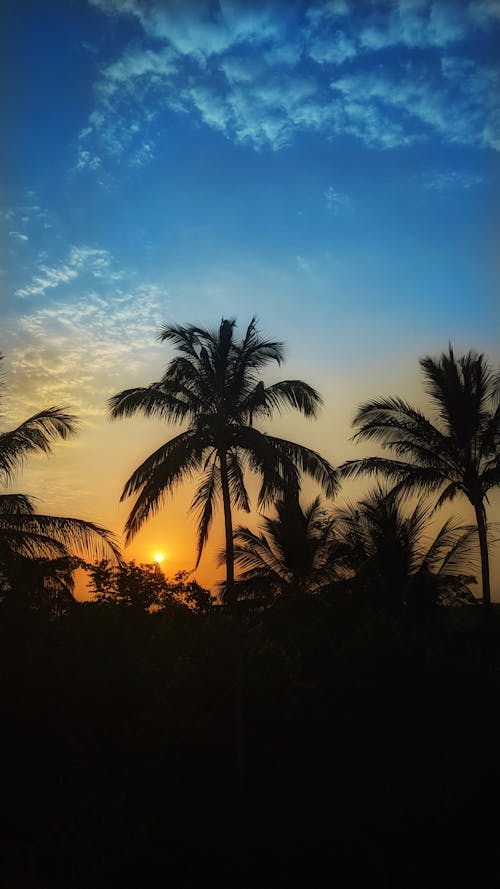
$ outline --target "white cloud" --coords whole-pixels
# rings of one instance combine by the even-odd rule
[[[445,192],[463,190],[469,190],[484,184],[484,179],[482,176],[468,172],[460,171],[447,171],[441,172],[427,173],[423,175],[422,180],[425,188],[432,191]]]
[[[45,264],[40,264],[37,273],[33,277],[30,284],[17,290],[15,295],[19,297],[40,296],[48,290],[69,283],[81,275],[87,274],[95,278],[105,278],[112,281],[122,279],[123,273],[113,270],[112,256],[105,250],[91,248],[84,246],[74,246],[70,249],[67,261],[56,266],[49,266]]]
[[[51,218],[48,211],[35,202],[36,195],[32,190],[26,193],[27,202],[10,208],[0,212],[0,220],[10,224],[11,228],[8,235],[15,240],[23,242],[28,241],[29,237],[26,230],[31,234],[41,227],[45,228],[53,223],[49,222]]]
[[[82,149],[79,149],[76,165],[76,170],[80,171],[86,169],[92,170],[94,171],[100,168],[102,164],[101,158],[97,155],[92,155],[90,151]],[[91,132],[91,128],[86,128],[86,136]]]
[[[316,37],[311,41],[308,51],[309,55],[312,59],[320,64],[332,64],[339,65],[348,60],[356,57],[358,51],[353,40],[348,37],[341,31],[337,31],[333,37],[329,35]]]
[[[446,0],[376,0],[362,7],[340,0],[311,4],[263,4],[223,0],[211,7],[203,0],[161,2],[157,0],[89,0],[108,15],[131,15],[142,29],[143,45],[137,42],[102,70],[96,88],[97,105],[81,135],[76,170],[100,170],[107,160],[141,166],[154,159],[158,141],[157,117],[167,108],[179,112],[194,112],[206,125],[241,143],[278,150],[289,144],[299,130],[316,129],[329,138],[346,133],[370,145],[389,149],[410,144],[436,135],[448,142],[500,148],[498,110],[498,76],[473,61],[466,71],[462,44],[473,34],[492,25],[497,19],[499,0],[457,3]],[[392,56],[388,75],[383,67],[384,51],[400,47],[399,71]]]
[[[370,16],[369,23],[361,28],[360,39],[362,46],[366,49],[375,51],[398,45],[414,48],[444,47],[461,41],[465,38],[469,24],[465,5],[438,0],[431,3],[426,0],[401,0]]]
[[[24,410],[37,409],[45,403],[70,404],[77,413],[88,420],[104,411],[106,398],[122,386],[123,377],[150,363],[156,348],[161,352],[164,347],[155,347],[155,338],[161,323],[166,319],[168,302],[167,291],[153,284],[144,284],[132,289],[111,292],[91,290],[73,300],[58,300],[24,315],[17,320],[9,353],[9,388],[13,396],[21,392]]]
[[[423,67],[405,65],[398,76],[394,71],[390,74],[381,69],[373,73],[356,73],[339,78],[332,83],[332,89],[343,96],[347,120],[346,128],[353,127],[367,141],[376,143],[384,138],[384,122],[395,128],[396,144],[405,144],[428,136],[433,130],[449,142],[490,147],[496,147],[499,137],[494,109],[490,108],[492,83],[487,70],[473,67],[474,73],[467,78],[457,79],[454,74],[454,84],[447,84],[446,77],[436,78],[435,73]],[[375,121],[375,127],[363,127],[367,118],[369,122]],[[450,65],[447,74],[450,79]]]

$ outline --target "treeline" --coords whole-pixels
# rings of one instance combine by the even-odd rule
[[[367,613],[347,594],[342,601],[305,594],[280,598],[263,610],[213,607],[200,610],[172,601],[154,612],[127,604],[82,603],[52,622],[39,611],[11,612],[0,620],[0,700],[3,822],[0,837],[0,885],[37,889],[100,889],[105,887],[186,886],[217,879],[219,886],[325,885],[325,879],[342,885],[431,886],[466,879],[476,886],[499,877],[494,807],[498,792],[498,745],[500,738],[500,627],[469,626],[460,609],[438,609],[432,621],[415,625],[381,611]]]

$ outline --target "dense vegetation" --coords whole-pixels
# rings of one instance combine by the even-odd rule
[[[379,441],[398,457],[351,461],[337,471],[316,452],[256,430],[254,422],[287,405],[314,416],[320,395],[300,380],[265,387],[257,372],[271,360],[281,361],[281,344],[260,339],[253,320],[241,342],[233,339],[234,323],[224,320],[218,332],[168,326],[161,335],[179,348],[162,379],[151,386],[120,393],[111,401],[114,417],[140,412],[187,422],[189,427],[145,460],[126,485],[123,495],[138,494],[126,527],[131,536],[184,476],[201,473],[194,505],[200,516],[199,551],[201,555],[218,499],[222,502],[226,532],[226,578],[217,596],[184,572],[167,579],[158,567],[124,561],[110,532],[79,519],[38,515],[25,494],[0,495],[0,707],[3,774],[0,885],[15,889],[92,889],[108,887],[190,886],[215,880],[219,886],[352,885],[414,887],[451,885],[464,877],[472,885],[492,885],[500,878],[494,812],[498,795],[500,723],[500,619],[490,601],[486,497],[500,479],[498,382],[482,356],[448,354],[421,362],[439,411],[436,424],[398,398],[363,405],[357,416],[359,435]],[[74,417],[54,406],[0,436],[0,478],[6,484],[30,452],[48,452],[54,440],[74,432]],[[409,503],[408,493],[439,494],[438,505],[461,493],[475,506],[476,525],[467,527],[450,518],[428,530],[436,503],[421,496]],[[356,503],[341,508],[329,501],[343,476],[362,472],[382,474],[393,486],[379,484]],[[246,467],[261,473],[260,528],[232,527],[232,506],[250,507],[243,479]],[[74,570],[83,566],[88,570],[93,601],[79,604],[72,596]],[[311,473],[326,494],[306,506],[300,498],[301,473]],[[483,603],[472,594],[480,554]]]
[[[154,614],[126,606],[85,604],[53,622],[37,613],[2,615],[0,626],[0,707],[3,774],[2,781],[1,884],[9,887],[95,889],[107,887],[188,886],[211,878],[223,886],[326,885],[334,884],[415,887],[450,884],[462,878],[477,886],[498,867],[495,806],[498,794],[498,745],[500,738],[500,626],[469,626],[478,609],[440,609],[426,626],[413,627],[383,614],[356,611],[348,597],[335,603],[306,595],[278,601],[259,616],[214,607],[203,613],[176,605]]]

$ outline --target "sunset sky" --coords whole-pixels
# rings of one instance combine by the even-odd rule
[[[3,428],[9,428],[44,406],[68,406],[80,417],[79,437],[56,446],[53,457],[30,460],[15,488],[40,497],[39,511],[84,517],[121,532],[130,504],[118,505],[122,486],[139,461],[178,430],[147,419],[108,421],[106,399],[121,389],[155,381],[172,352],[155,340],[161,323],[218,325],[222,317],[236,317],[241,332],[256,314],[263,332],[286,342],[288,360],[267,379],[302,378],[320,390],[325,404],[320,418],[313,422],[290,415],[268,427],[319,450],[335,464],[370,451],[350,442],[352,417],[358,404],[371,396],[397,394],[424,405],[417,358],[425,354],[438,355],[451,341],[459,352],[472,348],[486,353],[494,364],[500,360],[499,233],[500,68],[500,5],[498,0],[395,0],[300,2],[113,0],[11,0],[0,12],[3,71],[0,214],[3,255],[1,266],[2,327],[0,341],[9,396],[4,403]],[[126,550],[126,557],[151,562],[156,551],[165,552],[165,572],[194,566],[194,520],[187,515],[192,489],[186,484]],[[213,584],[222,528],[218,520],[196,578]],[[365,482],[343,486],[339,501],[369,487]],[[500,599],[498,554],[493,576],[494,597]],[[466,503],[456,500],[452,512],[470,518]],[[492,501],[491,517],[500,520],[499,496]]]

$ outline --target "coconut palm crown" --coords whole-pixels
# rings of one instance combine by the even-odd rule
[[[253,424],[287,408],[296,409],[307,417],[316,417],[322,399],[315,389],[301,380],[288,380],[265,386],[259,374],[270,363],[281,365],[284,356],[282,343],[260,337],[254,317],[241,340],[234,338],[235,320],[223,319],[217,331],[195,326],[164,325],[159,335],[159,341],[172,343],[177,351],[160,380],[146,387],[122,391],[109,400],[112,419],[137,414],[165,419],[168,423],[184,423],[186,428],[160,447],[139,466],[125,484],[122,499],[138,494],[126,524],[126,541],[130,541],[148,518],[157,511],[176,484],[196,474],[200,479],[191,505],[198,515],[197,566],[208,537],[216,504],[222,500],[225,525],[227,591],[230,599],[234,580],[234,557],[232,515],[232,506],[249,511],[249,499],[244,480],[245,468],[257,472],[262,480],[257,502],[262,506],[270,502],[286,487],[299,492],[301,471],[307,473],[320,484],[328,495],[334,495],[338,483],[334,468],[316,452],[296,443],[261,432]]]
[[[272,597],[286,595],[317,593],[336,577],[339,560],[339,544],[334,533],[334,520],[331,514],[327,513],[320,497],[316,497],[307,507],[302,508],[297,497],[286,495],[275,503],[275,516],[262,516],[260,521],[261,531],[256,533],[249,528],[241,525],[235,529],[235,561],[242,570],[236,585],[237,592],[253,594],[255,590],[266,593]]]
[[[475,527],[463,525],[458,519],[448,518],[432,537],[428,530],[432,509],[423,496],[410,508],[404,509],[404,493],[378,486],[357,503],[347,505],[334,511],[335,531],[339,544],[344,546],[344,565],[351,568],[351,589],[366,600],[366,604],[396,612],[407,605],[420,610],[434,604],[454,602],[473,602],[474,598],[469,585],[476,583],[477,531]]]
[[[486,514],[489,490],[500,484],[500,377],[494,374],[484,356],[471,351],[457,359],[451,346],[438,360],[427,356],[420,360],[426,391],[436,412],[435,423],[400,397],[378,398],[361,406],[353,423],[358,429],[353,439],[375,441],[394,454],[396,459],[384,457],[371,457],[348,461],[338,471],[345,477],[378,473],[395,484],[396,490],[403,493],[418,491],[439,494],[436,508],[462,494],[470,501],[475,513],[480,547],[483,602],[487,609],[491,601]]]

